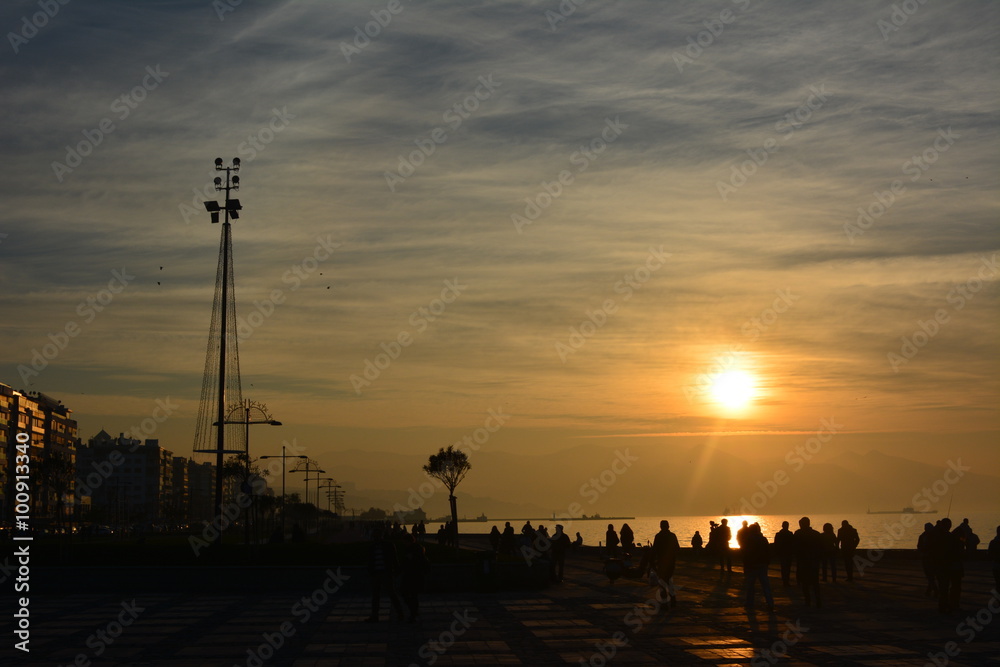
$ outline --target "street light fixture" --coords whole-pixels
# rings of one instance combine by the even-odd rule
[[[264,424],[274,426],[281,426],[282,422],[274,419],[267,410],[266,405],[246,398],[243,403],[231,406],[226,420],[221,424],[230,425],[245,425],[245,447],[243,453],[245,457],[243,492],[250,497],[251,505],[250,516],[253,517],[253,508],[254,498],[250,482],[249,428],[251,425]],[[248,519],[245,523],[245,542],[250,543],[250,523]],[[221,422],[213,422],[213,426],[219,427]],[[260,417],[255,419],[252,415]]]
[[[309,504],[309,491],[308,487],[309,483],[309,473],[313,472],[317,473],[317,481],[319,474],[325,474],[327,471],[317,468],[310,469],[310,467],[314,462],[306,459],[305,469],[295,469],[289,472],[305,472],[305,504]],[[318,498],[317,501],[317,511],[318,509]]]
[[[228,331],[228,312],[230,296],[229,280],[231,268],[231,238],[230,219],[238,219],[238,211],[243,209],[238,199],[230,199],[231,190],[239,190],[239,181],[233,182],[231,176],[240,169],[240,158],[234,158],[230,167],[224,166],[222,158],[216,158],[215,163],[216,171],[225,171],[226,175],[224,185],[221,177],[216,177],[214,181],[216,191],[225,191],[225,206],[220,208],[218,201],[204,202],[206,209],[210,214],[212,223],[220,223],[220,212],[225,210],[218,278],[218,297],[220,336],[218,379],[218,392],[215,407],[217,411],[216,422],[216,445],[214,449],[195,449],[194,452],[214,454],[216,458],[215,500],[217,516],[223,516],[223,470],[225,453],[239,453],[239,451],[225,450],[225,436],[227,380],[227,355],[232,354],[236,360],[236,371],[238,375],[238,361],[234,337],[231,352]],[[220,530],[215,542],[221,545],[222,533]]]
[[[286,454],[286,448],[283,444],[282,449],[282,453],[280,456],[274,455],[261,455],[260,459],[280,458],[282,461],[282,485],[281,508],[281,522],[282,540],[284,540],[285,530],[285,470],[286,472],[285,461],[286,458],[292,458],[307,459],[307,455],[292,455],[290,456]]]

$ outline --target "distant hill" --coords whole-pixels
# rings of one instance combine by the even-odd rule
[[[565,513],[575,506],[583,513],[612,515],[717,514],[727,506],[736,512],[744,501],[762,503],[759,512],[863,512],[868,508],[893,510],[916,504],[913,497],[943,478],[948,453],[943,452],[940,466],[874,451],[861,454],[850,451],[837,452],[831,446],[809,461],[797,455],[753,461],[707,445],[667,447],[637,441],[636,445],[616,448],[587,443],[559,451],[534,455],[482,450],[471,454],[472,471],[458,489],[459,511],[470,518],[484,512],[489,516],[549,516],[552,512]],[[353,449],[329,455],[336,460],[336,477],[355,487],[347,493],[349,507],[407,505],[412,494],[431,489],[421,470],[427,454],[394,454]],[[954,486],[956,512],[1000,507],[1000,478],[963,459],[963,464],[970,467]],[[447,491],[437,490],[424,503],[425,511],[436,516],[448,512]],[[933,504],[938,509],[947,509],[948,495]]]

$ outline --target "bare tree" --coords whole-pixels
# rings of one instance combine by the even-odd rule
[[[430,456],[429,463],[423,466],[423,470],[430,476],[440,481],[448,489],[453,529],[457,535],[457,509],[456,498],[454,494],[455,489],[471,468],[467,455],[464,451],[455,449],[451,444],[447,449],[441,448],[438,453]]]

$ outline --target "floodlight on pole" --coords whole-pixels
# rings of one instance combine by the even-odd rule
[[[212,449],[200,448],[210,419],[203,419],[199,413],[195,452],[214,454],[216,459],[215,501],[217,516],[223,516],[223,477],[224,455],[228,453],[240,454],[246,452],[246,442],[243,450],[226,450],[227,408],[231,403],[242,403],[239,379],[239,369],[237,339],[229,333],[231,314],[235,319],[235,299],[229,279],[232,268],[230,219],[238,219],[238,211],[242,209],[239,200],[230,198],[231,191],[240,189],[238,179],[234,182],[232,176],[240,168],[240,160],[234,157],[232,166],[225,166],[222,158],[215,158],[215,170],[226,173],[225,180],[220,176],[214,179],[215,190],[225,192],[225,204],[221,207],[217,201],[203,202],[213,224],[220,222],[220,212],[225,211],[217,283],[217,310],[213,312],[213,323],[218,322],[220,334],[218,348],[218,384],[217,395],[213,401],[216,412],[215,422],[210,424],[216,428],[216,446]],[[203,386],[202,403],[207,406],[209,384]],[[227,377],[227,359],[232,356],[231,373],[233,378]],[[210,335],[209,356],[213,353],[213,331]],[[222,530],[216,540],[221,544]],[[212,376],[206,372],[206,382]],[[232,391],[232,395],[227,396],[227,388]],[[233,313],[229,313],[231,300]]]

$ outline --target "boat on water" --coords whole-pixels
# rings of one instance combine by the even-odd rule
[[[933,509],[929,510],[917,510],[912,507],[905,507],[900,510],[878,510],[872,511],[869,506],[866,514],[936,514],[937,510]]]

